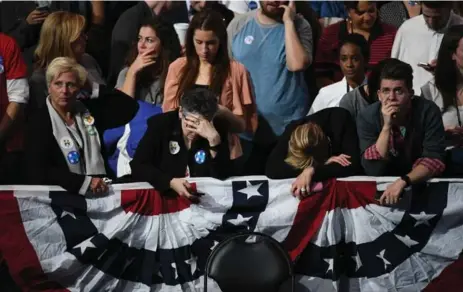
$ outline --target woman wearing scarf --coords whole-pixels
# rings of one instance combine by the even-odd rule
[[[87,79],[87,71],[73,59],[66,57],[60,57],[53,60],[47,68],[46,75],[49,95],[46,100],[46,106],[38,111],[31,120],[26,137],[26,151],[27,179],[30,184],[58,185],[73,193],[86,194],[89,189],[95,194],[107,191],[107,186],[103,178],[106,174],[100,140],[100,135],[107,129],[123,125],[130,121],[137,110],[137,104],[135,100],[121,92],[116,90],[105,92],[104,88],[100,88],[100,98],[79,101],[75,98]]]

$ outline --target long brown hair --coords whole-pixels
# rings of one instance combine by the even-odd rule
[[[85,18],[81,15],[65,11],[58,11],[50,14],[45,20],[41,28],[39,42],[34,54],[36,68],[41,68],[45,69],[52,60],[58,57],[66,57],[75,58],[71,45],[75,41],[77,40],[84,31],[86,24]]]
[[[209,89],[218,96],[220,96],[225,81],[230,73],[230,59],[227,48],[228,42],[226,27],[221,15],[214,11],[208,9],[198,13],[192,18],[187,31],[185,44],[186,58],[187,61],[180,74],[178,90],[176,94],[176,99],[179,101],[184,92],[192,88],[199,73],[200,62],[194,46],[194,34],[196,30],[213,31],[219,40],[219,47],[214,62],[213,60]]]
[[[153,29],[160,41],[160,53],[155,64],[144,68],[137,76],[137,84],[143,86],[150,86],[158,77],[160,80],[161,88],[161,92],[163,92],[165,81],[170,63],[172,62],[180,56],[180,47],[170,45],[173,38],[177,38],[175,31],[170,30],[168,25],[159,20],[148,18],[143,21],[139,28],[139,32],[142,27],[149,27]],[[126,63],[128,67],[134,62],[138,55],[138,48],[137,46],[138,40],[132,46],[127,56]]]

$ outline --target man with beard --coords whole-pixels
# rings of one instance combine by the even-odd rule
[[[379,101],[367,107],[357,117],[357,128],[362,157],[362,164],[367,175],[376,176],[401,176],[389,186],[380,198],[380,203],[395,204],[405,188],[413,184],[423,182],[432,177],[440,175],[445,169],[444,159],[445,151],[445,134],[440,111],[434,102],[414,95],[412,87],[413,81],[412,68],[409,64],[400,61],[386,64],[380,73],[380,87],[378,91]]]
[[[312,33],[311,28],[307,21],[295,13],[294,2],[282,1],[260,1],[261,8],[236,17],[230,24],[228,28],[229,46],[231,53],[235,59],[245,65],[250,74],[254,87],[256,102],[259,115],[259,125],[254,137],[242,136],[243,156],[242,160],[247,160],[246,174],[264,174],[266,160],[272,149],[278,136],[282,134],[287,124],[294,120],[300,119],[307,114],[309,105],[308,89],[304,77],[304,70],[312,63]]]
[[[463,23],[463,18],[455,14],[452,10],[452,1],[421,1],[422,11],[422,15],[414,17],[404,22],[400,27],[396,35],[391,53],[391,57],[408,63],[412,66],[414,73],[414,79],[413,88],[416,95],[420,95],[422,86],[432,78],[432,73],[434,69],[438,51],[444,34],[449,27]]]

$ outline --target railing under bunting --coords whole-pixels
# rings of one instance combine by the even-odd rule
[[[460,254],[463,246],[463,179],[432,179],[421,195],[422,200],[411,200],[409,191],[398,204],[392,207],[379,206],[374,198],[377,190],[382,189],[397,178],[353,177],[325,182],[322,191],[302,200],[293,197],[290,192],[291,180],[271,180],[261,176],[234,178],[224,181],[207,178],[197,178],[189,180],[199,192],[204,193],[199,204],[193,204],[184,198],[162,196],[147,183],[114,184],[106,195],[71,195],[61,188],[53,186],[4,186],[0,188],[0,250],[16,283],[24,290],[55,291],[201,291],[205,260],[217,243],[230,234],[247,230],[263,232],[272,236],[282,243],[296,263],[295,267],[298,274],[298,291],[381,291],[391,289],[414,291],[449,291],[462,282]]]

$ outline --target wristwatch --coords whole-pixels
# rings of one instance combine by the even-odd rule
[[[401,179],[406,183],[406,186],[404,187],[409,187],[412,183],[408,175],[403,175],[402,177],[401,175]]]

